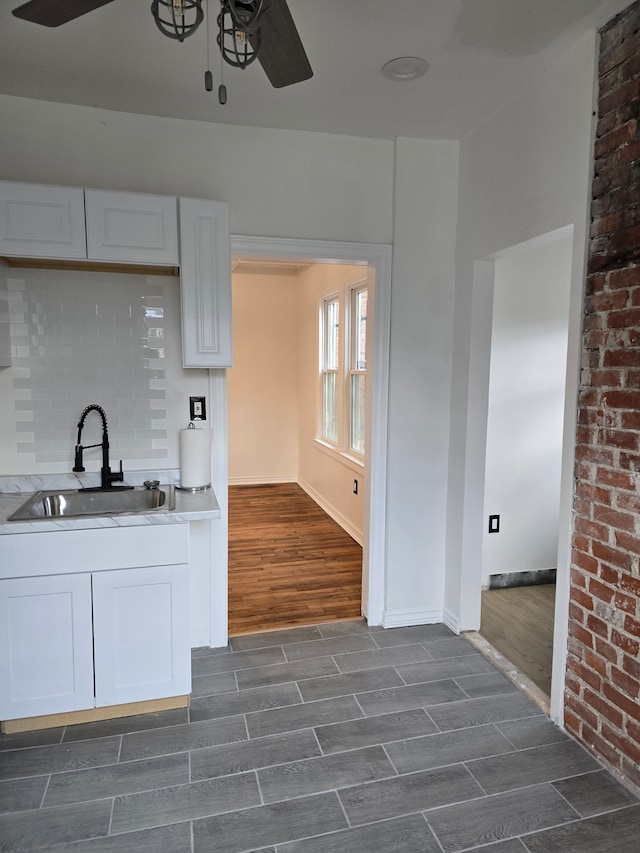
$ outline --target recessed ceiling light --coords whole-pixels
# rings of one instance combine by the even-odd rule
[[[384,77],[396,81],[403,81],[416,79],[424,75],[428,69],[428,64],[423,58],[409,56],[395,58],[386,63],[381,70]]]

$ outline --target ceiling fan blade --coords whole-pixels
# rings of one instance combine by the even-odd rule
[[[109,3],[114,0],[30,0],[13,10],[13,15],[19,18],[48,27],[57,27]]]
[[[271,0],[261,19],[261,33],[262,43],[257,57],[272,85],[277,89],[306,80],[314,75],[287,4],[286,0]]]

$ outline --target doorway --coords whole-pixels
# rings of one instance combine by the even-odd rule
[[[374,379],[367,356],[374,342],[368,327],[368,294],[374,290],[366,264],[311,263],[298,259],[232,257],[234,364],[228,372],[229,464],[229,629],[230,635],[361,616],[363,522],[370,426],[365,395],[351,393]],[[325,354],[332,359],[327,385],[324,368]]]
[[[481,618],[482,567],[481,559],[485,526],[484,495],[490,352],[495,260],[501,253],[474,262],[470,330],[470,351],[468,381],[466,392],[467,407],[464,467],[464,513],[461,523],[460,579],[458,624],[460,629],[473,633],[479,630]],[[585,235],[583,229],[570,224],[519,245],[525,248],[565,239],[571,242],[570,298],[562,456],[561,490],[558,531],[557,575],[554,620],[552,683],[549,711],[552,720],[562,727],[564,715],[564,694],[569,618],[569,586],[571,554],[575,442],[580,365],[585,261]]]
[[[373,381],[368,393],[371,427],[368,459],[369,471],[364,497],[366,507],[363,520],[362,612],[370,624],[381,625],[384,603],[386,536],[385,510],[386,504],[386,461],[390,320],[391,246],[307,240],[287,240],[275,238],[232,237],[232,254],[247,257],[296,258],[315,263],[361,264],[368,268],[375,280],[375,311],[372,317],[374,345],[371,360],[373,368]],[[211,596],[211,628],[212,646],[225,645],[227,640],[227,572],[221,569],[227,566],[228,550],[226,521],[228,510],[226,495],[228,478],[226,465],[220,465],[213,473],[216,494],[222,494],[221,507],[222,521],[212,539],[212,558],[218,570],[212,575]],[[220,458],[225,458],[228,439],[226,371],[210,371],[210,392],[212,400],[214,447],[220,450]]]
[[[485,462],[483,516],[481,635],[549,697],[551,692],[556,573],[558,561],[560,515],[572,258],[572,235],[565,231],[502,252],[494,259]]]

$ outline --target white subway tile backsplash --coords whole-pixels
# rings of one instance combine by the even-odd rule
[[[101,463],[100,447],[85,451],[86,475],[70,475],[79,415],[86,405],[96,402],[104,407],[108,417],[112,466],[122,457],[126,482],[143,482],[146,471],[179,470],[178,432],[188,424],[189,395],[208,395],[209,378],[206,370],[183,369],[181,359],[179,282],[177,278],[95,273],[13,269],[8,271],[12,365],[0,373],[0,415],[3,439],[0,443],[0,475],[36,477],[96,477]],[[83,436],[84,444],[100,442],[100,419],[91,415],[87,420]]]
[[[165,332],[166,288],[176,288],[175,281],[136,275],[24,270],[9,274],[10,329],[13,364],[13,401],[16,431],[20,438],[16,445],[16,453],[30,455],[32,463],[68,463],[75,439],[77,419],[85,406],[95,401],[102,405],[108,416],[112,459],[121,457],[127,461],[168,458],[165,360],[172,357],[179,363],[180,341],[169,340]],[[99,439],[100,422],[88,417],[84,439],[87,444]],[[86,454],[88,463],[99,454],[99,448]]]

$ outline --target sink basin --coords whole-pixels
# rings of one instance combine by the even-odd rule
[[[30,497],[8,520],[30,520],[60,518],[76,518],[97,515],[113,515],[167,512],[175,510],[175,495],[174,486],[164,485],[154,489],[141,488],[129,489],[114,488],[107,490],[64,490],[40,491]]]

